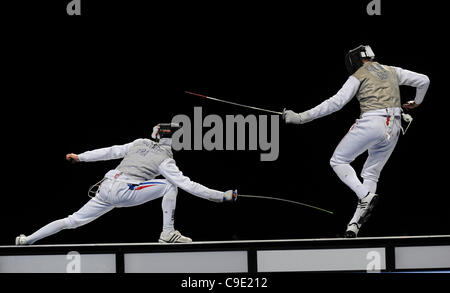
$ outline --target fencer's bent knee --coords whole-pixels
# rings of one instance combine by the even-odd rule
[[[71,215],[66,218],[65,219],[65,224],[66,229],[73,229],[81,226],[89,222],[91,221],[88,221],[79,219],[72,215]]]
[[[73,229],[79,227],[81,225],[80,222],[75,219],[73,215],[71,215],[64,219],[65,229]]]
[[[341,155],[337,154],[336,155],[336,151],[331,158],[330,161],[330,165],[333,169],[338,166],[342,165],[346,165],[350,164],[353,160],[349,159],[346,158]]]
[[[332,168],[334,169],[336,167],[343,164],[348,164],[345,162],[343,162],[339,160],[333,155],[330,160],[329,162],[331,167]]]
[[[329,163],[332,169],[333,168],[334,170],[334,167],[338,165],[334,159],[334,157],[332,157],[329,162]]]

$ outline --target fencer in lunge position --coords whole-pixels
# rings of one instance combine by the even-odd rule
[[[352,99],[355,95],[360,103],[361,115],[356,121],[338,145],[334,152],[330,161],[331,166],[339,178],[356,193],[358,200],[356,211],[347,226],[345,237],[351,238],[356,237],[361,227],[367,220],[378,199],[376,192],[378,180],[382,169],[395,148],[401,129],[402,106],[408,110],[419,106],[422,102],[429,86],[429,78],[425,75],[417,73],[397,67],[383,65],[374,61],[375,55],[370,47],[362,45],[348,52],[345,58],[345,64],[350,76],[340,90],[333,96],[310,110],[300,113],[296,113],[290,110],[284,111],[283,116],[285,123],[302,124],[327,115],[339,110]],[[401,105],[399,85],[406,85],[416,87],[415,99]],[[361,173],[362,183],[350,163],[365,151],[368,151],[368,156]]]
[[[237,200],[237,191],[231,190],[224,192],[211,189],[192,181],[179,170],[173,158],[171,145],[173,132],[180,127],[172,122],[154,126],[152,136],[156,141],[148,139],[138,139],[130,143],[85,152],[78,155],[74,154],[67,154],[65,159],[77,162],[89,162],[124,158],[116,168],[106,173],[94,197],[85,204],[80,210],[65,218],[50,223],[29,236],[21,235],[16,238],[16,245],[29,245],[43,238],[54,234],[64,229],[71,229],[79,227],[92,221],[116,207],[127,207],[140,205],[152,200],[162,197],[163,225],[159,240],[162,243],[188,243],[193,241],[189,238],[181,235],[179,231],[174,229],[174,216],[178,187],[196,196],[216,202],[231,201]],[[166,179],[154,179],[160,174]]]

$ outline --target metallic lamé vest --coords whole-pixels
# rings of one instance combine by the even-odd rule
[[[150,180],[160,175],[158,169],[159,165],[168,158],[173,158],[170,144],[167,145],[155,142],[148,139],[137,139],[133,144],[126,155],[116,169],[126,174],[130,178],[140,181]]]
[[[401,107],[399,84],[398,78],[394,69],[390,66],[382,65],[377,62],[367,62],[352,75],[360,81],[360,87],[356,97],[360,103],[361,115],[366,112],[372,110],[376,110],[386,108]]]

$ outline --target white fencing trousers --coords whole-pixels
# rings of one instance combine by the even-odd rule
[[[136,185],[131,185],[117,180],[105,179],[102,183],[95,197],[88,201],[80,210],[65,218],[50,223],[29,236],[27,236],[27,242],[30,244],[45,237],[52,235],[64,229],[71,229],[79,227],[88,223],[96,219],[116,207],[127,207],[139,205],[158,198],[163,197],[162,203],[163,215],[163,231],[170,231],[174,229],[174,214],[176,203],[177,191],[177,187],[164,179],[155,179]]]
[[[338,145],[333,154],[330,164],[335,172],[341,180],[354,191],[359,198],[364,197],[369,191],[375,193],[376,191],[378,179],[383,168],[396,146],[401,129],[401,120],[399,116],[364,116],[360,119],[358,119]],[[357,176],[355,171],[350,164],[352,162],[365,151],[368,151],[368,157],[362,169],[361,176],[364,180],[362,184]]]

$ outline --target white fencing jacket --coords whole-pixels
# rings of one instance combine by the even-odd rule
[[[157,143],[148,139],[137,139],[131,143],[93,150],[82,153],[78,155],[80,161],[87,162],[116,159],[123,158],[123,159],[116,169],[109,172],[104,176],[110,180],[111,174],[122,174],[126,176],[121,177],[121,181],[132,184],[138,184],[146,181],[151,180],[160,175],[164,177],[172,184],[194,195],[214,201],[222,201],[224,192],[210,189],[198,183],[194,182],[188,177],[184,176],[177,166],[173,157],[169,140],[165,143]]]
[[[358,92],[360,86],[360,82],[355,76],[350,76],[339,91],[333,96],[310,110],[300,113],[299,114],[301,122],[305,123],[330,114],[339,110],[349,102]],[[416,104],[421,104],[427,91],[430,82],[428,76],[414,72],[397,67],[391,66],[394,68],[398,78],[399,85],[404,85],[416,87],[416,95],[414,100]],[[377,111],[381,114],[386,114],[384,110],[374,110],[364,113],[368,115],[376,115]],[[401,109],[397,109],[399,113],[400,113]]]

